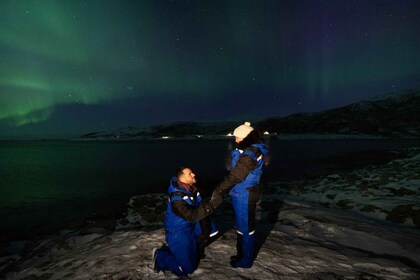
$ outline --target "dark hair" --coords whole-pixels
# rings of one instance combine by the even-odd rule
[[[262,131],[258,129],[255,129],[249,133],[239,144],[238,142],[238,148],[242,150],[252,145],[252,144],[261,143],[263,142],[263,136]]]
[[[178,178],[182,175],[184,170],[188,168],[190,169],[192,169],[186,166],[180,166],[176,169],[176,173],[175,174],[177,179],[180,179]]]

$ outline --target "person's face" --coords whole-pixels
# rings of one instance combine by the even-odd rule
[[[239,143],[244,139],[236,136],[235,136],[235,142],[239,144]]]
[[[183,174],[179,177],[180,182],[191,185],[195,183],[196,183],[195,175],[190,168],[186,168],[183,170]]]

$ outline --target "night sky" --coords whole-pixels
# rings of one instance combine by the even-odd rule
[[[298,112],[312,112],[345,105],[379,95],[412,88],[420,88],[420,1],[335,1],[111,1],[30,1],[0,1],[0,138],[80,135],[88,132],[119,128],[130,125],[144,127],[155,124],[191,120],[200,121],[257,120],[272,116],[284,116]]]

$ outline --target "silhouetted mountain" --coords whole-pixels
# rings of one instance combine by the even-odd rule
[[[171,138],[189,138],[194,139],[204,137],[209,137],[221,135],[226,135],[237,123],[226,122],[220,123],[208,123],[186,122],[174,122],[176,123],[156,125],[149,128],[126,127],[121,129],[97,132],[86,134],[80,137],[83,139],[110,140],[156,139],[160,139],[168,137]]]
[[[282,133],[305,133],[328,134],[332,133],[337,134],[364,134],[388,137],[415,137],[420,136],[420,90],[410,90],[397,94],[382,96],[369,101],[364,101],[333,109],[315,113],[300,113],[281,118],[269,118],[258,123],[261,128],[271,132]]]
[[[266,119],[252,124],[262,130],[280,134],[316,134],[355,135],[364,135],[388,137],[420,137],[420,90],[408,90],[400,93],[382,96],[371,100],[358,102],[342,107],[315,113],[299,113],[284,117],[275,117]],[[126,127],[121,129],[84,134],[81,139],[115,140],[126,139],[147,139],[176,138],[214,138],[218,136],[223,136],[232,131],[240,122],[207,123],[189,122],[177,122],[169,124],[156,125],[149,128]]]

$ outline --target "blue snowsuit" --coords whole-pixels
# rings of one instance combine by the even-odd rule
[[[237,237],[237,255],[232,264],[235,267],[251,267],[254,259],[255,235],[255,219],[256,205],[259,199],[259,184],[263,166],[264,164],[263,157],[268,154],[268,148],[263,144],[254,144],[243,150],[236,149],[231,152],[232,160],[230,173],[214,192],[222,194],[229,189],[235,214],[236,224],[238,236]]]
[[[206,203],[202,201],[199,192],[194,193],[184,188],[176,182],[176,177],[171,179],[168,191],[169,197],[169,201],[164,223],[165,224],[166,240],[168,246],[163,246],[158,250],[155,264],[157,271],[165,271],[169,270],[178,276],[185,276],[191,273],[197,268],[200,256],[205,244],[197,244],[197,238],[203,234],[210,234],[211,237],[217,234],[217,230],[213,223],[211,231],[203,228],[200,224],[200,220],[202,220],[214,210]],[[207,240],[207,236],[203,239]]]

